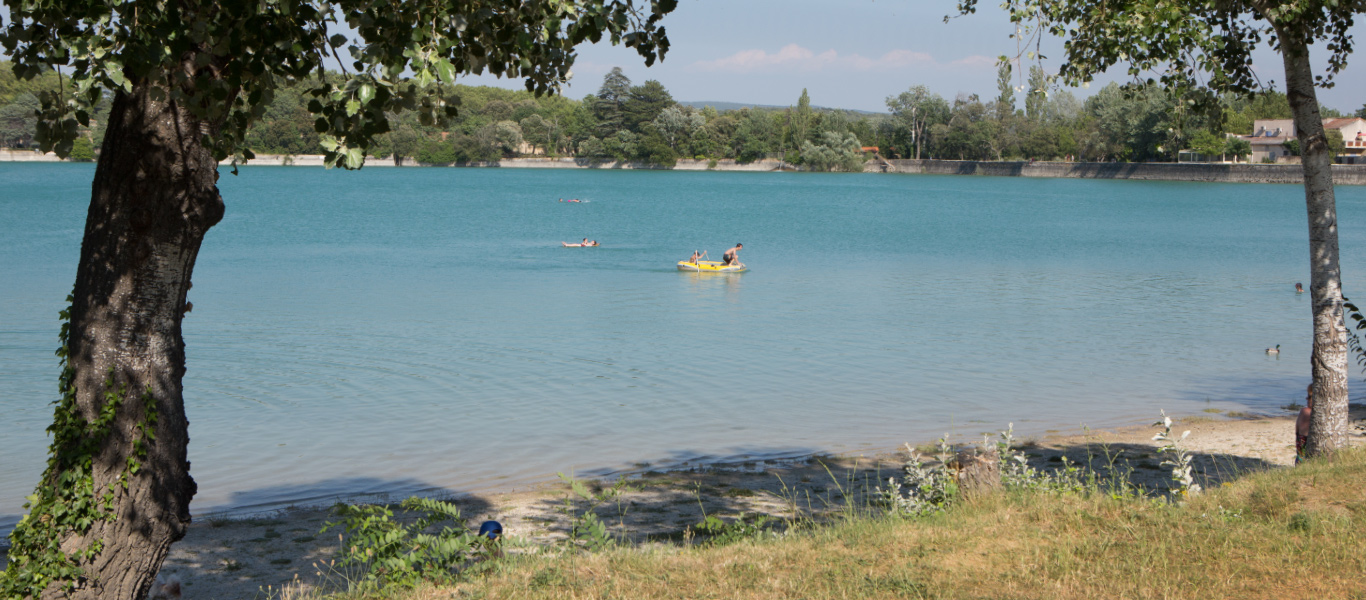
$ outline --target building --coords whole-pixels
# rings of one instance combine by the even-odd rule
[[[1285,142],[1296,138],[1293,119],[1270,119],[1254,121],[1254,133],[1250,136],[1241,136],[1252,145],[1252,162],[1286,162],[1290,153],[1284,146]],[[1337,162],[1350,164],[1366,163],[1366,118],[1341,118],[1323,119],[1324,130],[1337,130],[1341,132],[1345,143],[1345,150],[1339,154]]]

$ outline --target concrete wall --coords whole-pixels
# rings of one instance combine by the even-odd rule
[[[402,166],[406,167],[427,166],[450,166],[473,167],[574,169],[635,169],[656,170],[664,168],[646,163],[609,161],[571,158],[516,158],[484,163],[460,163],[452,165],[428,165],[409,160],[398,166],[392,159],[369,157],[366,162],[366,167],[379,167]],[[718,160],[715,167],[710,167],[710,161],[679,160],[673,170],[692,171],[714,170],[719,171],[776,171],[783,164],[776,160],[762,160],[739,165],[733,160]],[[323,155],[258,155],[246,164],[257,166],[324,166]],[[224,166],[231,161],[223,161]]]
[[[602,169],[639,169],[656,170],[662,167],[645,163],[606,161],[571,158],[517,158],[515,159],[504,159],[485,166],[495,166],[505,168],[579,168]],[[758,172],[779,170],[781,163],[776,160],[760,160],[749,163],[740,164],[733,160],[718,160],[714,168],[707,160],[680,159],[672,169],[680,171],[754,171]]]
[[[0,162],[60,162],[61,160],[53,153],[40,153],[33,150],[17,149],[0,149]]]
[[[1303,173],[1301,165],[1271,164],[1151,163],[980,162],[974,161],[911,160],[889,160],[868,162],[865,171],[899,173],[1008,176],[1023,177],[1111,179],[1158,180],[1219,182],[1303,184]],[[1366,165],[1333,165],[1334,183],[1340,185],[1366,185]]]
[[[920,160],[878,160],[866,162],[865,172],[1065,178],[1118,179],[1302,184],[1302,170],[1299,164],[1129,163],[1012,162]],[[570,158],[516,158],[487,163],[472,163],[455,166],[515,168],[625,169],[662,169],[657,166],[644,163],[605,161]],[[678,160],[672,170],[687,171],[730,171],[763,172],[791,169],[787,164],[770,158],[740,165],[733,160],[719,160],[713,168],[708,161]],[[247,164],[258,166],[323,166],[323,155],[259,155]],[[1334,182],[1339,185],[1366,185],[1366,164],[1333,166]],[[0,149],[0,162],[56,162],[60,160],[53,153],[42,154],[28,150]],[[394,160],[372,158],[365,163],[367,167],[396,167]],[[408,161],[400,166],[430,166]]]

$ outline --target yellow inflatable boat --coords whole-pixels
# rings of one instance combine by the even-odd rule
[[[687,260],[682,260],[677,263],[677,268],[681,271],[707,273],[739,273],[748,270],[741,262],[733,265],[724,265],[720,262],[714,261],[698,261],[694,263]]]

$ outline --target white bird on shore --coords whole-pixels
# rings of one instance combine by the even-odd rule
[[[1265,350],[1266,354],[1273,355],[1277,355],[1281,352],[1279,351],[1280,346],[1279,344],[1272,348],[1268,348]]]

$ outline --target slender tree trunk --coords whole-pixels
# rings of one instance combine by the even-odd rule
[[[72,598],[143,600],[172,543],[182,538],[190,521],[189,503],[196,490],[187,459],[188,430],[182,394],[185,357],[181,328],[192,271],[205,232],[223,217],[224,207],[216,187],[217,163],[200,142],[207,126],[165,100],[154,100],[149,85],[141,84],[132,92],[115,95],[94,181],[74,292],[69,343],[78,410],[91,421],[109,401],[106,392],[124,390],[124,400],[117,405],[109,435],[93,458],[92,475],[96,492],[113,489],[113,520],[96,521],[86,534],[62,539],[63,549],[80,549],[102,540],[104,549],[82,566],[86,575]],[[54,585],[43,598],[65,597]],[[130,474],[130,458],[141,466]]]
[[[1347,332],[1344,324],[1335,197],[1331,168],[1331,158],[1320,114],[1307,47],[1298,37],[1278,31],[1286,74],[1287,97],[1292,110],[1301,151],[1308,216],[1311,266],[1310,287],[1314,332],[1314,339],[1311,363],[1315,404],[1305,451],[1307,455],[1327,455],[1347,446],[1348,404],[1348,355]]]

